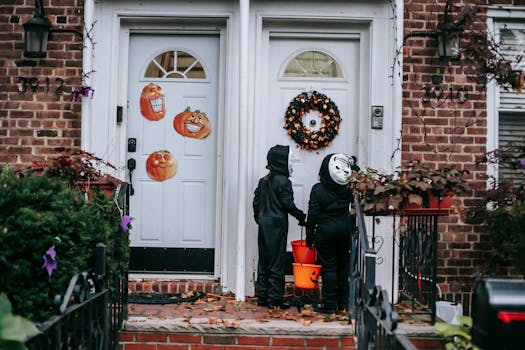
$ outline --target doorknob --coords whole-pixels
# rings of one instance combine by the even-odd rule
[[[130,158],[127,162],[127,167],[129,171],[130,189],[130,195],[132,195],[134,194],[134,190],[132,180],[132,174],[136,167],[136,161],[134,158]]]

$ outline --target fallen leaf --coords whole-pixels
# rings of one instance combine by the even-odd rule
[[[300,316],[305,317],[312,317],[316,314],[315,313],[313,310],[303,309],[300,314]]]
[[[305,326],[310,326],[312,322],[311,320],[302,320],[302,324]]]

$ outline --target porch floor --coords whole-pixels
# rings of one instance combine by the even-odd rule
[[[348,336],[353,334],[353,328],[349,324],[349,314],[335,314],[329,315],[316,312],[308,305],[301,307],[293,306],[285,310],[275,309],[271,310],[266,307],[258,307],[256,298],[248,298],[243,302],[236,302],[233,297],[216,295],[208,293],[201,298],[194,301],[187,301],[179,303],[137,303],[129,302],[128,307],[128,317],[124,325],[124,331],[135,332],[199,333],[206,334],[283,335],[314,336]],[[433,326],[420,317],[410,317],[405,314],[398,326],[398,332],[406,334],[411,337],[422,338],[434,338],[436,334]],[[288,297],[292,305],[304,303],[304,301]]]
[[[348,326],[348,314],[338,314],[328,315],[315,312],[307,305],[301,308],[293,306],[285,310],[273,309],[257,306],[257,298],[248,298],[243,302],[238,302],[232,297],[208,294],[196,301],[166,304],[140,303],[128,303],[128,318],[124,326],[125,331],[158,331],[179,333],[183,332],[194,333],[229,334],[236,333],[258,335],[268,334],[275,335],[305,334],[312,335],[337,336],[352,334],[352,327]]]

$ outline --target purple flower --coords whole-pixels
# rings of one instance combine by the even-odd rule
[[[128,215],[124,215],[121,219],[120,224],[120,226],[123,230],[127,232],[129,230],[130,226],[129,226],[131,222],[133,219],[132,217]]]
[[[525,158],[521,159],[520,158],[520,163],[521,167],[525,169]]]
[[[71,94],[72,94],[72,100],[74,101],[78,101],[80,96],[88,97],[90,92],[91,92],[91,98],[93,98],[94,90],[91,86],[87,86],[81,85],[73,90]]]
[[[56,256],[56,252],[53,244],[46,252],[43,257],[44,261],[42,268],[45,268],[47,271],[49,276],[51,276],[53,272],[57,267]]]

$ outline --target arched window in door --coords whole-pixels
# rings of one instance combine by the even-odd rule
[[[344,75],[340,65],[338,63],[333,57],[323,52],[313,50],[311,51],[305,51],[300,53],[291,59],[284,70],[283,77],[288,78],[344,78]]]
[[[148,78],[175,79],[206,79],[206,73],[202,65],[196,57],[184,51],[176,50],[169,50],[171,51],[166,51],[156,56],[149,64],[143,77]]]

